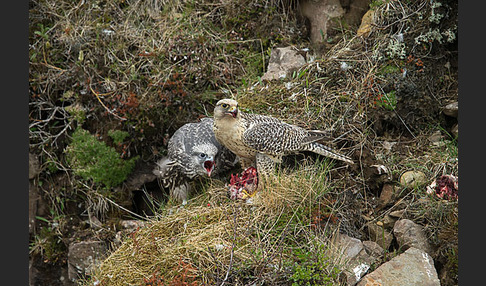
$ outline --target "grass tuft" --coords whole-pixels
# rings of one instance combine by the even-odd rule
[[[238,201],[232,201],[225,195],[226,189],[215,187],[211,190],[209,195],[202,195],[186,206],[166,208],[162,213],[148,223],[146,227],[139,229],[126,238],[122,245],[107,258],[95,273],[91,280],[110,285],[140,285],[144,280],[151,279],[155,272],[158,278],[166,284],[179,278],[181,263],[185,266],[186,274],[196,285],[221,283],[223,281],[234,283],[244,283],[262,281],[305,281],[305,275],[309,273],[311,281],[329,281],[329,283],[339,283],[337,276],[340,266],[332,263],[332,259],[316,253],[311,249],[324,249],[328,237],[322,235],[325,231],[330,233],[335,228],[330,221],[315,225],[316,217],[332,210],[333,206],[328,196],[332,188],[328,180],[329,170],[326,161],[317,165],[307,164],[291,174],[282,169],[275,177],[264,182],[264,190],[258,193],[251,204]]]

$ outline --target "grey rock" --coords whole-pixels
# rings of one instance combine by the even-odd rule
[[[306,63],[306,61],[304,57],[296,51],[289,47],[282,48],[276,48],[272,50],[267,70],[267,72],[263,75],[262,80],[269,80],[280,79],[288,77],[292,75],[292,72],[296,71]]]
[[[411,247],[414,247],[426,252],[431,255],[433,254],[433,248],[429,242],[421,225],[419,225],[408,219],[401,219],[396,222],[394,226],[393,233],[396,238],[399,245],[401,249],[405,250]]]
[[[384,249],[377,243],[373,241],[363,241],[362,243],[364,248],[368,255],[369,255],[375,259],[376,260],[380,259],[383,257],[384,253]]]
[[[366,250],[363,243],[358,239],[350,237],[344,234],[337,234],[330,248],[334,257],[340,257],[344,263],[344,273],[346,277],[347,285],[355,285],[368,270],[377,259],[376,255],[370,255]]]
[[[323,43],[329,37],[336,33],[335,31],[339,26],[341,21],[345,23],[350,27],[359,26],[362,22],[362,18],[369,8],[369,0],[301,0],[298,5],[299,11],[305,18],[307,18],[310,25],[310,38],[312,43],[315,44]]]
[[[338,233],[333,241],[333,246],[337,248],[335,249],[340,249],[342,255],[345,260],[349,260],[355,258],[364,249],[362,243],[359,239],[354,238],[347,235],[346,234]]]
[[[430,286],[440,286],[440,282],[432,258],[425,252],[419,249],[412,247],[403,253],[395,257],[389,261],[383,264],[374,271],[368,274],[361,279],[357,285],[360,286],[379,285],[394,286],[413,285]]]
[[[77,242],[69,244],[68,257],[68,276],[71,281],[75,281],[84,275],[89,275],[93,269],[101,263],[107,255],[108,249],[105,242],[99,241],[84,241],[82,242]]]
[[[458,116],[458,102],[454,102],[445,106],[443,110],[443,113],[446,115],[457,118]]]
[[[440,145],[444,138],[442,135],[441,131],[437,131],[433,133],[428,137],[428,139],[431,143],[431,144],[436,146]]]
[[[400,180],[401,185],[412,188],[417,187],[426,183],[427,183],[427,179],[424,173],[420,171],[407,171],[401,175]]]

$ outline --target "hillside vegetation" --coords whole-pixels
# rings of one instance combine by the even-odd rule
[[[457,1],[408,1],[372,0],[369,5],[374,17],[369,34],[357,36],[358,26],[338,21],[324,43],[310,43],[308,21],[299,14],[299,1],[262,1],[244,0],[222,1],[48,1],[29,1],[29,152],[39,160],[38,172],[30,180],[36,201],[30,233],[30,255],[32,263],[50,285],[61,285],[57,277],[67,266],[69,245],[75,241],[102,240],[111,246],[107,258],[90,274],[77,282],[84,285],[255,285],[344,285],[344,258],[330,251],[331,242],[338,232],[363,240],[370,239],[369,223],[381,222],[386,227],[390,212],[404,209],[403,216],[421,225],[434,249],[433,259],[442,285],[457,285],[458,230],[458,201],[427,194],[427,185],[442,175],[458,175],[456,118],[443,113],[444,107],[458,99],[457,68]],[[237,99],[244,112],[267,114],[306,128],[330,131],[327,145],[352,157],[356,163],[351,166],[311,154],[304,154],[288,158],[274,177],[265,181],[262,190],[249,202],[230,200],[227,195],[228,174],[219,179],[195,181],[197,191],[187,205],[182,206],[167,198],[168,191],[161,189],[156,180],[134,187],[128,181],[165,154],[169,137],[182,125],[211,115],[216,101],[228,97]],[[262,81],[273,48],[291,46],[305,56],[307,63],[284,80]],[[120,220],[129,218],[144,220],[144,226],[120,237]],[[426,179],[406,185],[400,180],[406,171],[421,172]],[[403,252],[394,240],[380,264]],[[142,212],[135,200],[142,193],[151,211]],[[393,197],[384,200],[384,186],[393,186]]]

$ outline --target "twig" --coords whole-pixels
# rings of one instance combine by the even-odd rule
[[[117,118],[123,121],[127,120],[127,119],[116,114],[109,109],[101,100],[99,96],[100,95],[105,95],[103,94],[99,94],[95,91],[93,89],[91,86],[91,84],[89,84],[89,87],[91,91],[96,97],[100,103],[105,109],[107,111],[111,114],[115,116]]]

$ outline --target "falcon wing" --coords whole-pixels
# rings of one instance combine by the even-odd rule
[[[302,143],[306,142],[306,139],[309,135],[307,131],[301,128],[282,122],[277,123],[275,122],[264,122],[253,125],[243,133],[243,143],[249,147],[257,151],[274,155],[280,155],[288,152],[292,152],[300,150]]]

